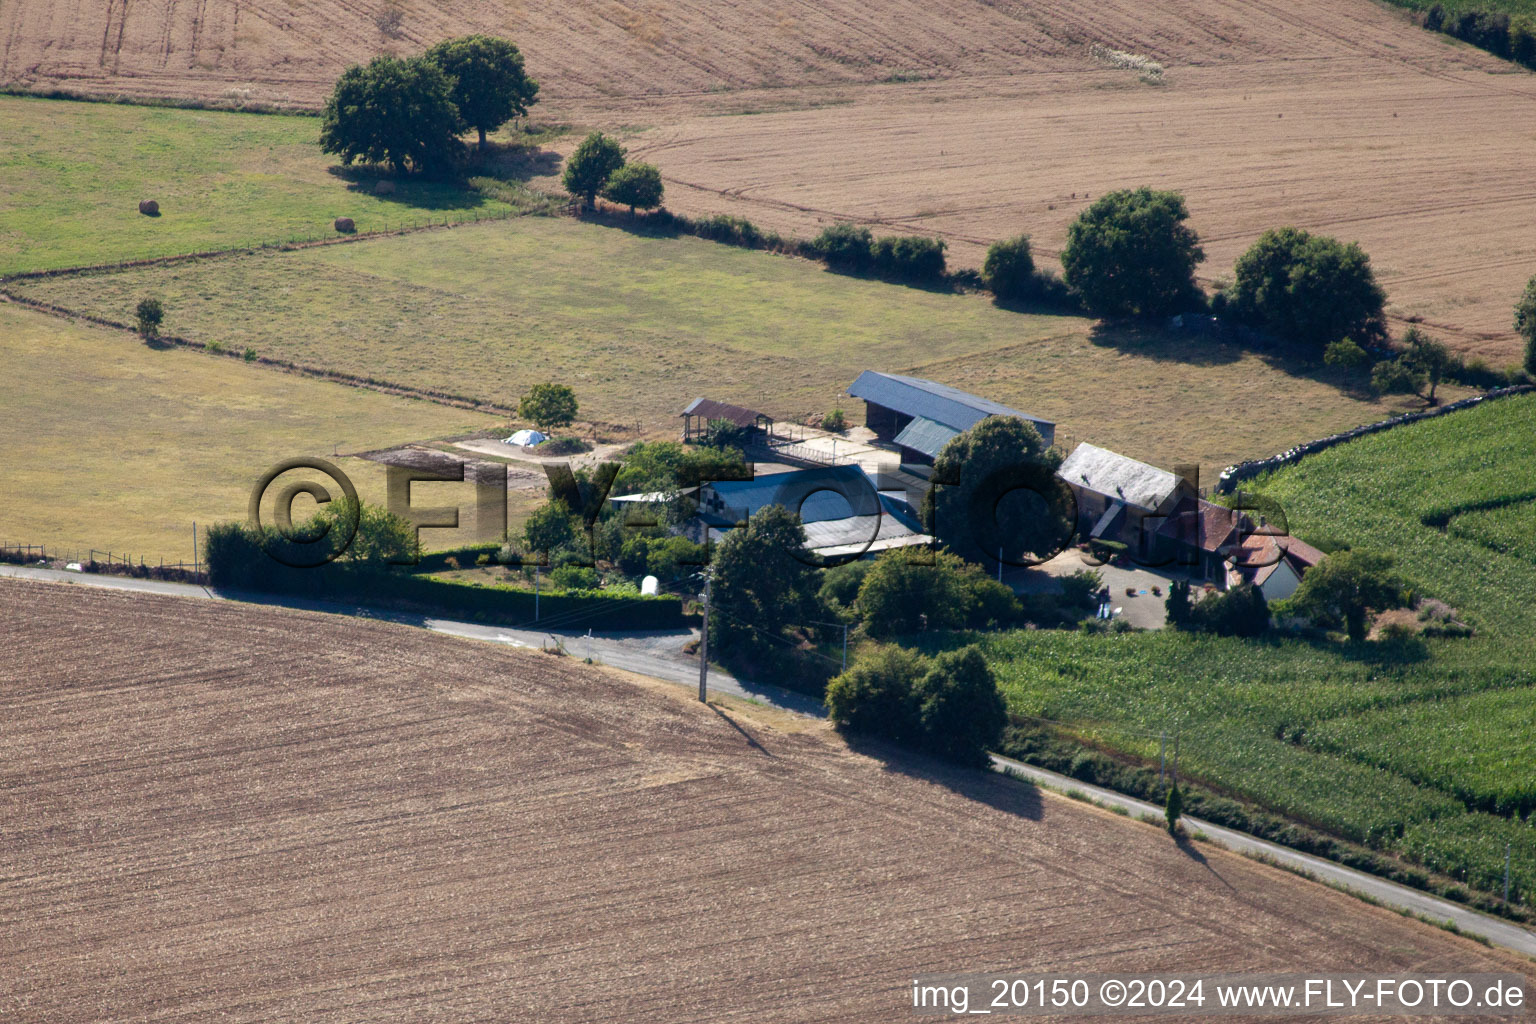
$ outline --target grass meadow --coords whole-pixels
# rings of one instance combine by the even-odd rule
[[[352,217],[361,232],[423,221],[499,215],[511,206],[451,184],[402,180],[393,196],[375,196],[370,178],[356,183],[329,172],[334,160],[318,151],[319,118],[249,114],[0,96],[0,270],[0,274],[88,265],[284,241],[291,238],[332,235],[335,217]],[[138,202],[156,199],[162,214],[156,218],[139,214]]]
[[[22,294],[124,321],[140,295],[154,294],[165,302],[167,333],[314,366],[510,405],[534,382],[553,379],[575,387],[586,418],[670,434],[685,403],[700,395],[741,403],[796,422],[841,407],[862,414],[842,392],[862,369],[872,368],[936,378],[1057,421],[1061,441],[1089,440],[1162,465],[1195,462],[1212,474],[1225,465],[1415,406],[1417,399],[1376,399],[1329,371],[1276,365],[1264,356],[1211,339],[1101,326],[1084,317],[1003,310],[981,295],[927,291],[834,274],[811,262],[688,238],[665,238],[556,218],[519,219],[299,251],[276,251],[12,284]]]
[[[0,495],[0,541],[30,543],[82,554],[93,548],[170,561],[192,561],[191,524],[244,518],[250,488],[268,467],[284,458],[372,449],[424,437],[449,435],[490,425],[491,419],[475,413],[261,369],[236,360],[179,349],[152,349],[123,333],[57,319],[0,303],[0,409],[0,445],[7,453]],[[382,499],[382,478],[377,464],[351,458],[342,466],[370,501]]]
[[[1160,729],[1180,732],[1184,772],[1335,834],[1401,853],[1492,892],[1501,887],[1505,842],[1513,846],[1512,873],[1519,898],[1536,905],[1536,827],[1523,821],[1536,806],[1536,675],[1530,659],[1536,628],[1536,560],[1528,546],[1490,543],[1456,527],[1466,507],[1498,505],[1509,518],[1527,523],[1536,495],[1536,395],[1509,399],[1376,435],[1315,455],[1256,484],[1256,489],[1279,500],[1294,534],[1388,552],[1416,592],[1449,602],[1477,629],[1474,637],[1352,645],[1292,638],[1249,641],[1165,632],[1102,637],[1039,631],[983,638],[1016,713],[1062,722],[1069,733],[1156,762]]]

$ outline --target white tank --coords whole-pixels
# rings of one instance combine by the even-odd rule
[[[653,596],[657,595],[659,587],[659,579],[653,575],[646,575],[642,581],[640,589],[643,596]]]

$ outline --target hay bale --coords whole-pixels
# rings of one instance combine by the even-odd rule
[[[396,191],[396,185],[393,181],[387,180],[379,180],[374,187],[374,194],[379,195],[393,195]]]
[[[352,233],[356,230],[354,220],[348,217],[338,217],[334,222],[334,227],[337,232],[344,233]]]
[[[140,213],[147,216],[158,216],[160,212],[157,201],[153,200],[142,200],[139,204],[138,208]]]

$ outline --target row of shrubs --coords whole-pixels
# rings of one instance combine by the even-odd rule
[[[1508,13],[1473,9],[1450,14],[1441,4],[1435,4],[1425,13],[1424,28],[1455,37],[1503,58],[1536,70],[1536,30],[1525,20],[1512,20]]]
[[[1529,921],[1534,915],[1465,886],[1433,876],[1428,871],[1244,803],[1209,788],[1180,779],[1184,813],[1397,882],[1487,912]],[[1168,790],[1156,767],[1129,763],[1052,733],[1046,726],[1015,720],[1004,730],[998,752],[1017,760],[1145,800],[1162,803]]]

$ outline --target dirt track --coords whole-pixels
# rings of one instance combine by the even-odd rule
[[[0,581],[0,607],[9,629],[0,692],[0,1012],[5,1020],[450,1020],[841,1021],[899,1019],[912,973],[962,970],[1520,970],[1517,961],[1267,868],[1199,846],[1185,854],[1158,831],[996,778],[850,754],[817,724],[770,723],[734,710],[704,710],[677,691],[560,661],[387,626],[297,613]]]

